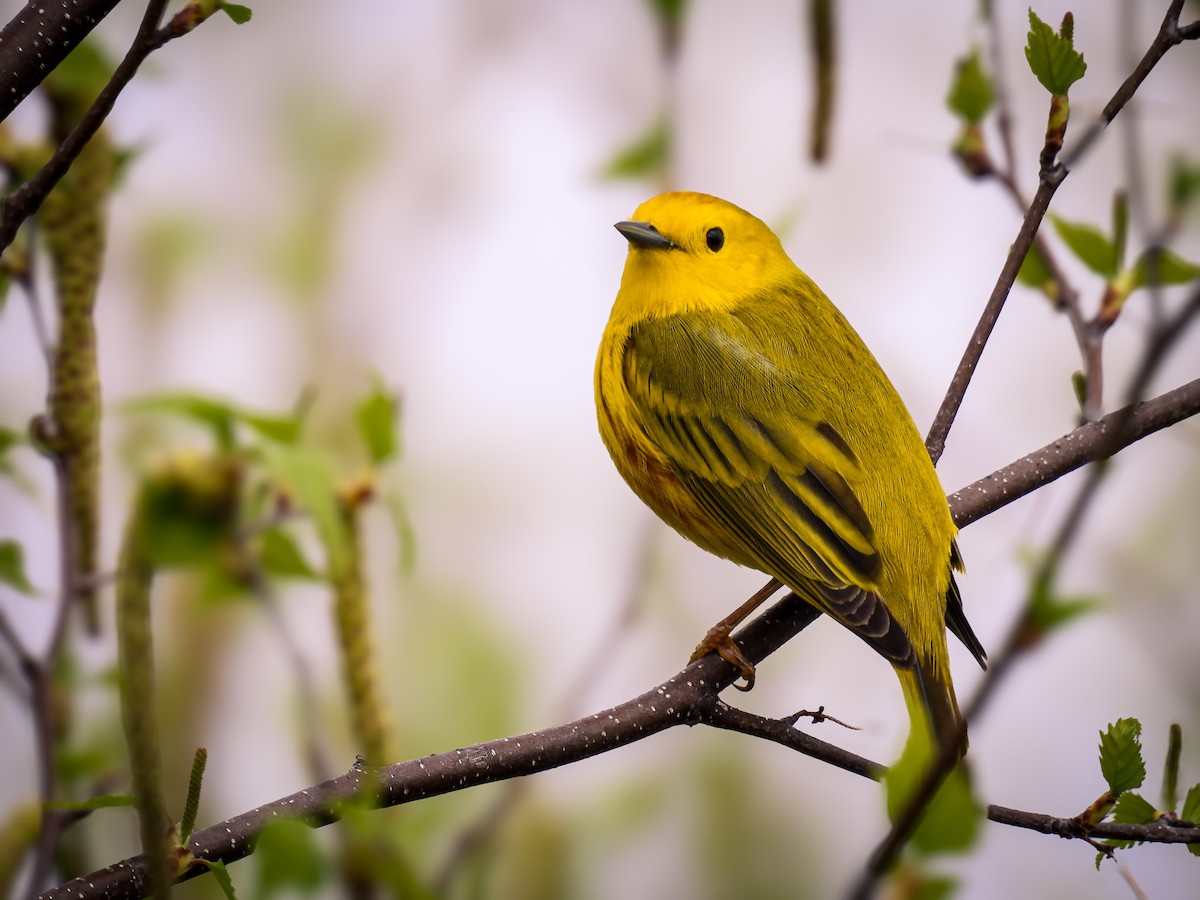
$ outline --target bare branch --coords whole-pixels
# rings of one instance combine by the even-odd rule
[[[66,137],[46,164],[37,174],[0,203],[0,250],[11,244],[20,225],[32,214],[67,171],[74,160],[98,130],[111,111],[119,94],[132,79],[143,61],[154,51],[170,41],[191,31],[204,20],[197,5],[193,3],[180,10],[165,27],[158,27],[167,0],[150,0],[140,28],[129,50],[109,81],[101,91],[92,105]]]
[[[987,812],[988,819],[997,823],[1034,830],[1046,834],[1067,838],[1082,839],[1086,838],[1128,840],[1162,843],[1200,843],[1200,826],[1175,823],[1165,818],[1150,824],[1125,824],[1106,822],[1087,829],[1077,818],[1065,818],[1018,810],[996,805],[989,805]]]
[[[51,4],[41,0],[31,0],[0,32],[0,121],[4,120],[16,107],[107,15],[119,0],[60,0]]]
[[[990,335],[1002,311],[1022,263],[1030,248],[1055,192],[1067,173],[1065,168],[1057,166],[1043,174],[1037,191],[1031,203],[978,323],[969,341],[926,439],[926,447],[936,466],[945,448],[945,442]]]
[[[1120,409],[1098,421],[1086,424],[1012,463],[954,492],[948,497],[955,522],[962,528],[1088,463],[1111,454],[1105,443],[1117,430],[1116,426],[1125,420],[1119,432],[1119,449],[1200,412],[1200,378],[1150,400]]]

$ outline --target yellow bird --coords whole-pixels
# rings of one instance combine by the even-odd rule
[[[819,288],[792,262],[771,230],[759,219],[722,199],[678,191],[650,199],[616,227],[630,244],[621,284],[599,350],[594,376],[600,433],[622,477],[660,518],[707,551],[773,576],[805,600],[854,632],[897,669],[912,722],[924,721],[932,741],[948,741],[960,733],[960,715],[951,680],[946,639],[947,624],[983,666],[986,654],[967,621],[951,569],[962,569],[949,507],[923,441],[899,395],[857,333]],[[715,649],[753,684],[753,669],[729,637],[729,630],[752,611],[745,606],[707,635],[693,659]]]

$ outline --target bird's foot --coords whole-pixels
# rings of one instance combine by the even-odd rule
[[[738,670],[744,684],[733,683],[733,687],[742,691],[749,691],[754,687],[756,674],[755,667],[746,657],[730,635],[730,629],[722,622],[708,631],[704,638],[697,646],[689,659],[689,663],[696,661],[712,652],[716,652],[720,658]]]

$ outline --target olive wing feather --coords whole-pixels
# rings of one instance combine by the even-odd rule
[[[862,471],[853,450],[829,422],[805,416],[814,405],[799,374],[787,368],[774,336],[755,327],[755,320],[714,313],[692,313],[641,322],[633,328],[625,347],[623,376],[639,427],[670,461],[677,477],[700,507],[721,526],[728,543],[708,549],[776,576],[804,598],[843,623],[896,664],[911,665],[916,661],[912,645],[877,593],[881,564],[872,523],[853,487]]]

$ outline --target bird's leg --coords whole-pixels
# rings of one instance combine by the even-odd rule
[[[708,630],[703,640],[697,645],[688,663],[693,662],[714,651],[725,661],[737,669],[745,682],[744,686],[735,683],[734,687],[743,691],[749,691],[755,684],[755,667],[745,656],[731,637],[731,631],[739,625],[783,585],[777,579],[772,579],[730,614]]]

